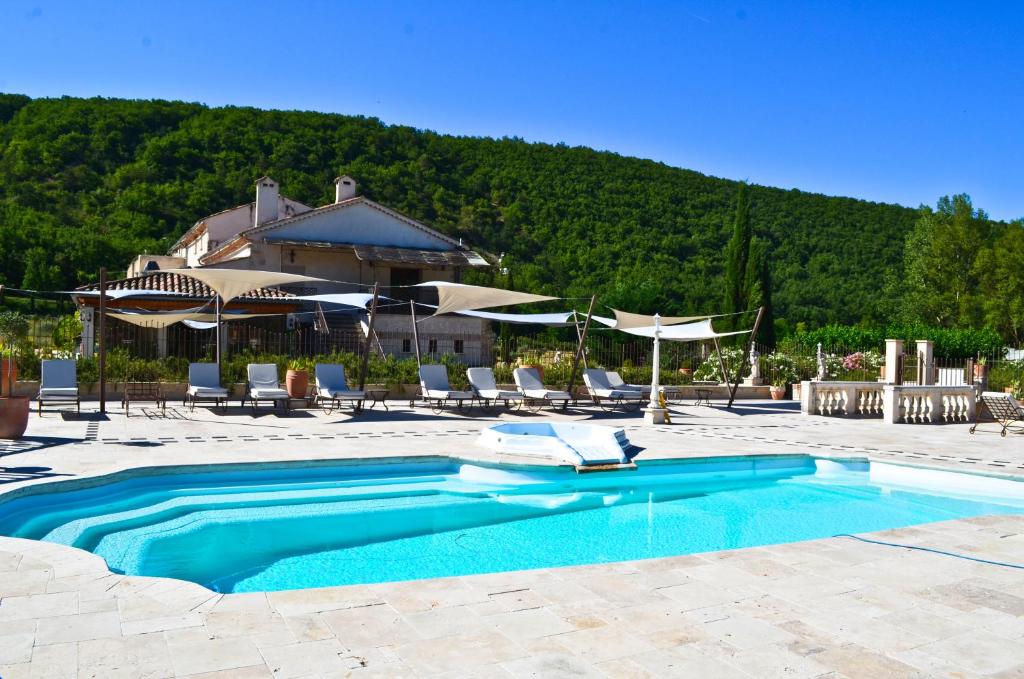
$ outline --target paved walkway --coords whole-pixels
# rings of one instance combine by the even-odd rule
[[[767,677],[1024,676],[1024,571],[945,555],[842,538],[644,561],[373,585],[255,594],[218,595],[188,582],[111,574],[100,557],[54,544],[0,537],[0,677],[75,676],[90,677],[595,676]],[[105,418],[34,417],[26,441],[0,444],[0,493],[54,479],[75,479],[134,467],[199,463],[449,454],[493,460],[473,443],[477,430],[494,418],[460,418],[400,407],[356,418],[298,413],[291,416],[189,413],[177,406],[164,418],[149,410],[127,419],[117,410]],[[745,402],[731,412],[718,408],[677,408],[672,427],[644,427],[638,417],[596,417],[600,422],[627,426],[631,441],[645,448],[641,458],[808,452],[819,455],[851,456],[1004,475],[1024,474],[1024,435],[999,436],[991,427],[971,437],[965,425],[887,427],[878,421],[802,418],[789,403]],[[872,539],[939,549],[1001,562],[1024,564],[1024,517],[982,517],[871,534]],[[553,416],[584,420],[592,416],[572,413]]]

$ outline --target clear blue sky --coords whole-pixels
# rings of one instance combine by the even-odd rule
[[[0,91],[30,94],[156,98],[369,115],[390,122],[466,135],[514,136],[611,150],[738,180],[917,206],[949,193],[966,192],[996,219],[1024,217],[1024,6],[1015,1],[741,2],[600,2],[596,1],[335,2],[64,2],[1,0]]]

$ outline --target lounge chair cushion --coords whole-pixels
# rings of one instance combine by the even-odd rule
[[[588,388],[591,395],[600,398],[613,399],[617,400],[621,399],[628,400],[640,400],[644,395],[638,390],[603,389]]]
[[[491,400],[521,400],[523,396],[519,392],[507,390],[493,389],[477,389],[476,392],[480,398]]]
[[[279,388],[261,387],[255,387],[250,389],[250,397],[254,399],[267,400],[287,399],[289,396],[287,391]]]
[[[642,394],[641,390],[611,385],[608,372],[600,369],[588,369],[583,371],[583,380],[592,397],[620,400],[618,399],[642,399]]]
[[[573,398],[568,392],[549,390],[544,386],[535,370],[526,368],[516,368],[513,372],[513,376],[518,387],[521,393],[528,398],[555,401],[569,401]]]
[[[425,397],[429,399],[452,400],[471,400],[474,396],[473,392],[465,391],[442,390],[434,389],[425,389],[423,393]]]
[[[195,385],[189,385],[188,390],[188,394],[194,397],[203,398],[228,398],[228,390],[224,388],[216,387],[199,386]]]
[[[42,400],[75,399],[77,399],[79,395],[77,388],[40,388],[38,398]]]
[[[365,399],[365,391],[324,388],[320,388],[317,393],[323,398],[338,399],[347,400],[345,399],[357,400],[361,400]]]
[[[467,377],[473,390],[481,398],[491,400],[521,400],[522,396],[519,392],[507,390],[498,389],[496,383],[492,368],[479,367],[467,369]]]
[[[617,371],[607,371],[606,374],[609,384],[612,388],[631,391],[638,391],[649,394],[652,390],[650,385],[626,384]]]
[[[557,391],[542,389],[524,389],[522,392],[527,398],[540,399],[552,401],[568,401],[573,399],[568,392],[562,391]]]

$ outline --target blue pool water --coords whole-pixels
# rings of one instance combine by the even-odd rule
[[[264,591],[399,580],[638,559],[788,542],[988,514],[1024,513],[1024,482],[867,463],[840,463],[798,456],[640,464],[640,470],[580,475],[568,470],[498,469],[451,462],[300,467],[163,474],[111,480],[91,488],[38,493],[0,502],[0,534],[39,539],[75,546],[99,554],[117,572],[190,580],[222,592]]]

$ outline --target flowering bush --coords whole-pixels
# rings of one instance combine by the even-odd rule
[[[717,354],[711,353],[693,374],[693,381],[709,381],[724,382]],[[743,361],[745,354],[744,349],[733,347],[721,349],[722,357],[731,380],[736,378],[735,374]]]
[[[844,357],[842,363],[844,369],[850,371],[863,369],[863,362],[864,356],[863,352],[855,352]]]

